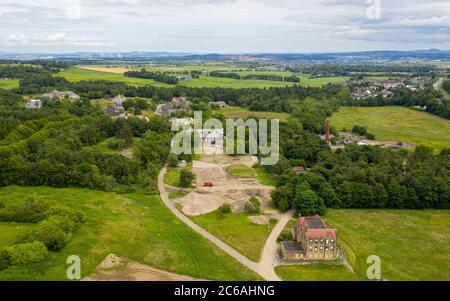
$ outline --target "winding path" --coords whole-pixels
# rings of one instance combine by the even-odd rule
[[[256,262],[252,261],[225,243],[221,240],[193,222],[186,216],[179,211],[169,199],[163,180],[167,168],[163,167],[158,176],[158,188],[160,192],[160,196],[163,202],[173,214],[188,226],[238,261],[265,279],[271,281],[278,281],[282,280],[275,274],[274,267],[277,265],[276,260],[276,256],[277,238],[294,213],[292,210],[282,214],[279,216],[279,220],[266,241],[262,254],[260,262]]]

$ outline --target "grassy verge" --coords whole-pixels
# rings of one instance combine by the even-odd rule
[[[287,281],[344,281],[355,280],[355,276],[342,264],[337,264],[315,263],[317,264],[293,265],[279,266],[275,268],[275,271],[280,278]]]
[[[361,125],[367,128],[367,130],[375,135],[377,140],[388,140],[406,142],[410,142],[416,144],[421,144],[433,147],[438,150],[446,147],[450,147],[450,121],[428,113],[401,107],[386,106],[388,107],[343,107],[330,118],[332,126],[339,130],[346,129],[351,130],[354,125]]]

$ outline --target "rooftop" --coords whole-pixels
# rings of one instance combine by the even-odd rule
[[[282,241],[281,243],[286,251],[303,251],[301,244],[295,241]]]

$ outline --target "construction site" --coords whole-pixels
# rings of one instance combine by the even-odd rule
[[[225,203],[230,204],[233,212],[243,212],[244,207],[246,202],[253,196],[257,197],[261,202],[262,208],[268,208],[268,203],[273,187],[260,184],[255,178],[249,177],[237,177],[229,174],[226,170],[227,166],[240,165],[250,168],[257,162],[257,158],[253,156],[238,156],[234,157],[223,155],[205,155],[201,160],[193,162],[192,172],[196,175],[196,180],[195,187],[183,197],[174,201],[182,207],[182,212],[187,215],[194,216],[208,213],[216,210]]]

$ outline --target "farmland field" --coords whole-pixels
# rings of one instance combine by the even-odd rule
[[[87,80],[98,80],[113,81],[122,82],[130,85],[137,86],[147,85],[168,86],[167,84],[156,82],[150,79],[145,79],[126,77],[121,74],[106,72],[101,72],[73,67],[67,69],[54,75],[58,77],[63,77],[71,82],[77,82]]]
[[[0,79],[0,88],[3,89],[11,89],[19,87],[19,80],[9,79]]]
[[[7,186],[0,189],[0,201],[6,203],[22,202],[31,196],[38,200],[59,203],[84,212],[87,216],[87,220],[74,235],[66,247],[59,252],[52,252],[44,262],[20,267],[11,267],[0,272],[0,280],[64,280],[66,276],[66,257],[75,254],[80,256],[82,264],[82,277],[89,275],[106,256],[111,253],[126,257],[131,260],[157,268],[198,278],[224,280],[255,280],[260,278],[175,218],[156,196],[133,194],[122,195],[85,189],[66,188],[60,189],[45,187],[29,187]],[[16,227],[4,223],[0,224],[1,242],[12,239],[17,233]]]
[[[275,270],[278,276],[284,280],[289,281],[342,281],[355,280],[356,278],[344,265],[340,264],[330,264],[323,263],[319,264],[288,265],[280,266],[276,267]]]
[[[194,222],[206,230],[219,238],[253,261],[259,261],[260,256],[266,240],[276,222],[272,221],[267,225],[262,225],[256,224],[247,217],[256,214],[235,213],[221,214],[217,211],[206,214],[192,217],[191,218]]]
[[[197,79],[186,81],[182,81],[178,84],[189,87],[207,87],[211,88],[215,87],[222,88],[235,88],[239,89],[246,88],[261,88],[280,87],[291,86],[295,83],[278,81],[262,80],[247,80],[239,79],[223,78],[207,76],[202,75]]]
[[[243,118],[243,119],[251,117],[267,119],[278,119],[283,122],[286,121],[289,116],[290,115],[286,113],[270,112],[266,112],[262,111],[258,112],[254,111],[250,111],[240,107],[229,106],[224,108],[220,109],[219,113],[223,114],[225,117],[234,119]]]
[[[365,279],[367,266],[366,261],[369,255],[378,255],[381,260],[381,274],[384,279],[393,280],[450,280],[450,210],[351,210],[337,210],[329,209],[325,217],[330,226],[337,228],[339,237],[339,244],[344,250],[347,258],[359,278]]]
[[[450,121],[428,113],[401,107],[385,106],[387,107],[343,107],[330,118],[331,125],[338,130],[346,129],[351,130],[354,125],[361,125],[367,128],[367,130],[375,135],[377,140],[383,140],[409,142],[416,144],[421,144],[432,147],[438,150],[443,148],[450,147]]]

